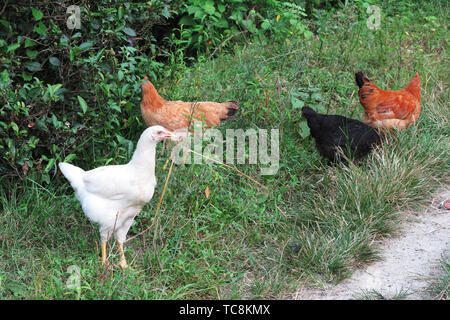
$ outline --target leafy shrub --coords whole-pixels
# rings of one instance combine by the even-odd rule
[[[130,157],[142,127],[139,109],[140,97],[140,80],[145,76],[155,79],[175,77],[187,58],[210,53],[212,48],[224,47],[235,34],[245,33],[250,37],[272,41],[272,37],[312,36],[303,22],[304,9],[287,1],[235,0],[204,1],[158,0],[130,2],[125,0],[85,1],[80,8],[81,19],[79,29],[70,27],[66,22],[73,17],[66,11],[71,2],[42,0],[34,2],[31,6],[24,6],[18,1],[8,1],[0,10],[0,173],[23,178],[29,171],[39,173],[42,181],[49,182],[58,161],[71,161],[78,157],[77,164],[90,167],[123,161]]]
[[[0,148],[1,152],[0,171],[18,176],[24,176],[31,167],[42,173],[42,180],[49,182],[49,172],[56,170],[55,161],[73,160],[76,154],[87,160],[94,159],[104,163],[114,160],[116,151],[122,147],[120,154],[128,155],[134,146],[125,138],[138,129],[139,81],[145,75],[156,77],[164,73],[165,67],[159,57],[163,55],[152,32],[153,27],[164,24],[176,12],[177,4],[171,3],[172,7],[168,7],[165,1],[133,2],[118,1],[88,2],[81,10],[81,29],[69,29],[66,23],[69,17],[64,6],[53,1],[40,1],[30,8],[9,2],[0,18],[0,66],[0,88],[1,96],[0,123]]]
[[[251,36],[256,36],[264,39],[268,36],[274,36],[279,39],[288,36],[301,36],[310,37],[312,34],[307,28],[302,19],[306,16],[304,8],[300,6],[287,1],[283,2],[274,0],[262,1],[255,0],[251,1],[237,0],[221,0],[217,1],[209,0],[189,0],[184,4],[184,8],[180,10],[182,17],[179,22],[181,35],[180,41],[185,47],[202,52],[209,50],[223,44],[231,38],[241,33],[247,33]]]
[[[301,116],[301,109],[306,106],[310,107],[317,112],[322,113],[327,113],[323,105],[324,100],[323,100],[320,88],[312,87],[307,88],[298,88],[290,93],[291,99],[292,109],[296,112],[292,115],[290,114],[290,110],[288,115],[291,120],[295,122],[299,122],[297,130],[302,138],[307,138],[310,134],[310,130],[307,124],[306,119]]]

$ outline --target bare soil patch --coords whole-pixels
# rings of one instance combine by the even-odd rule
[[[352,276],[335,286],[331,286],[321,289],[314,289],[303,287],[293,294],[292,299],[331,300],[361,299],[365,293],[376,292],[386,299],[390,299],[402,294],[407,294],[404,299],[433,299],[426,289],[431,279],[438,274],[441,259],[450,257],[450,211],[441,204],[446,200],[450,200],[450,186],[435,193],[431,203],[424,211],[411,213],[405,211],[405,218],[398,236],[384,240],[380,243],[381,260],[369,265],[364,268],[355,270]]]

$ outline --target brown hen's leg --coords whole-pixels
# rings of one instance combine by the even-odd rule
[[[119,266],[123,269],[129,268],[128,267],[124,253],[123,246],[124,245],[117,240],[117,245],[118,243],[120,253],[120,257]]]

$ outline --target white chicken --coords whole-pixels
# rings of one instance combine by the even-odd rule
[[[141,134],[131,161],[124,165],[113,165],[100,167],[87,171],[68,163],[59,163],[59,167],[64,176],[68,179],[75,192],[76,198],[80,201],[83,211],[92,222],[98,223],[100,227],[102,264],[106,264],[106,244],[114,232],[120,251],[120,259],[119,266],[123,269],[128,267],[123,249],[123,245],[128,231],[135,218],[145,204],[151,200],[156,186],[155,169],[155,160],[156,146],[158,142],[167,138],[173,138],[173,134],[162,126],[153,126],[148,128]]]

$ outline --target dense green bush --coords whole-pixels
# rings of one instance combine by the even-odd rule
[[[189,48],[202,52],[221,46],[231,38],[244,33],[248,33],[248,36],[256,36],[260,39],[265,40],[267,36],[274,36],[277,38],[289,36],[304,36],[309,37],[312,35],[307,29],[302,19],[306,15],[303,7],[287,1],[268,0],[264,1],[256,0],[249,1],[241,0],[221,0],[217,1],[209,0],[188,0],[184,6],[182,17],[179,22],[180,25],[184,26],[181,30],[180,42]]]
[[[305,15],[303,8],[290,2],[253,0],[187,1],[176,0],[128,1],[121,0],[103,1],[84,1],[81,7],[80,29],[70,29],[67,23],[71,16],[66,11],[71,1],[33,1],[31,6],[23,6],[20,1],[8,1],[0,10],[0,173],[22,178],[29,172],[39,172],[43,181],[49,182],[58,161],[70,161],[77,157],[77,163],[84,161],[102,165],[129,157],[134,147],[133,143],[142,129],[139,111],[140,95],[140,80],[144,75],[154,79],[177,77],[177,72],[188,59],[217,52],[230,44],[233,37],[240,34],[262,40],[268,37],[311,36],[302,19]]]
[[[166,23],[179,6],[172,2],[170,8],[164,1],[132,2],[119,1],[87,2],[81,9],[81,29],[69,29],[66,23],[69,17],[65,9],[71,4],[65,2],[45,1],[36,2],[31,8],[10,2],[2,9],[0,51],[1,57],[0,88],[2,100],[0,112],[0,144],[1,156],[0,171],[23,177],[31,167],[42,171],[42,179],[47,182],[52,169],[56,170],[55,161],[74,160],[76,154],[84,158],[93,159],[109,162],[115,157],[114,153],[120,145],[131,153],[132,144],[124,138],[131,128],[137,130],[139,91],[139,80],[145,75],[156,77],[164,68],[164,64],[158,60],[162,53],[151,29]]]

